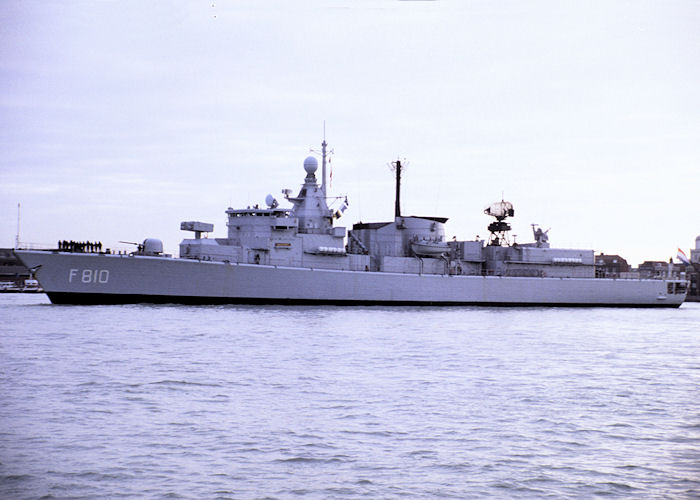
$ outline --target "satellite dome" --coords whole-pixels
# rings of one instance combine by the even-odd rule
[[[304,161],[304,167],[305,171],[309,174],[311,174],[315,173],[318,168],[318,161],[315,157],[311,156],[308,156]]]
[[[268,194],[265,199],[265,202],[269,208],[273,208],[271,209],[277,208],[278,204],[277,200],[270,194]]]

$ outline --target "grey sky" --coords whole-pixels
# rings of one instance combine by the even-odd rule
[[[369,1],[103,2],[9,2],[0,8],[0,246],[12,246],[16,228],[16,205],[22,203],[22,241],[52,244],[58,239],[101,240],[108,247],[153,236],[163,239],[168,252],[177,253],[180,220],[213,221],[217,237],[225,235],[225,207],[262,203],[268,192],[281,199],[280,188],[298,188],[303,179],[302,163],[310,147],[320,147],[324,119],[333,155],[333,193],[349,197],[350,207],[341,223],[392,219],[393,180],[386,164],[399,156],[408,160],[403,198],[404,214],[450,216],[447,232],[462,239],[485,235],[484,207],[503,196],[515,205],[514,231],[520,241],[531,240],[530,223],[551,227],[550,239],[555,246],[585,247],[626,256],[632,263],[674,256],[676,247],[689,248],[700,231],[698,203],[700,148],[700,4],[692,1],[650,2],[506,2],[441,0],[434,2]]]

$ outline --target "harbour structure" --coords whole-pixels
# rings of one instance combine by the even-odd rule
[[[14,253],[14,249],[8,248],[0,248],[0,292],[40,292],[42,291],[37,282],[26,267],[17,258]]]
[[[695,239],[695,248],[690,250],[690,256],[686,265],[685,262],[685,269],[689,282],[689,288],[687,298],[686,300],[690,302],[700,302],[700,234]]]
[[[330,198],[326,192],[326,141],[322,145],[323,176],[320,185],[317,179],[318,161],[313,155],[304,160],[305,181],[295,196],[288,188],[281,192],[292,207],[283,209],[272,195],[267,195],[265,207],[227,208],[227,237],[208,237],[215,227],[210,222],[182,221],[180,229],[194,233],[179,244],[179,258],[164,254],[161,240],[147,237],[132,254],[54,249],[49,251],[17,250],[17,255],[36,276],[53,303],[232,303],[413,305],[600,306],[679,307],[687,294],[687,281],[669,275],[653,279],[616,279],[596,277],[594,250],[551,248],[547,231],[533,224],[533,243],[511,243],[509,219],[516,215],[512,204],[504,199],[487,207],[483,212],[494,219],[489,225],[489,240],[446,241],[445,234],[446,217],[401,215],[399,203],[401,164],[396,165],[396,198],[394,219],[385,222],[355,223],[351,230],[335,225],[349,204],[347,198]]]
[[[691,263],[696,264],[700,264],[700,235],[698,235],[695,239],[695,248],[690,250],[690,259]]]

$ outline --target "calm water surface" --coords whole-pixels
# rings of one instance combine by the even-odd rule
[[[549,497],[700,498],[700,304],[686,304],[679,310],[606,309],[253,307],[249,306],[52,306],[44,295],[4,294],[0,296],[0,498],[96,498],[100,497],[179,498],[319,498]]]

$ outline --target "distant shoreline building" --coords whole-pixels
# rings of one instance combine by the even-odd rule
[[[30,271],[17,259],[12,248],[0,248],[0,291],[4,292],[27,291],[40,291],[38,284],[32,277]]]
[[[685,266],[686,268],[686,276],[690,283],[690,288],[689,288],[687,301],[700,302],[700,235],[695,238],[695,249],[691,249],[690,254],[690,265]]]
[[[618,255],[609,255],[602,253],[595,257],[596,273],[596,277],[611,278],[619,278],[625,276],[623,273],[628,273],[631,271],[631,267],[624,258]]]

